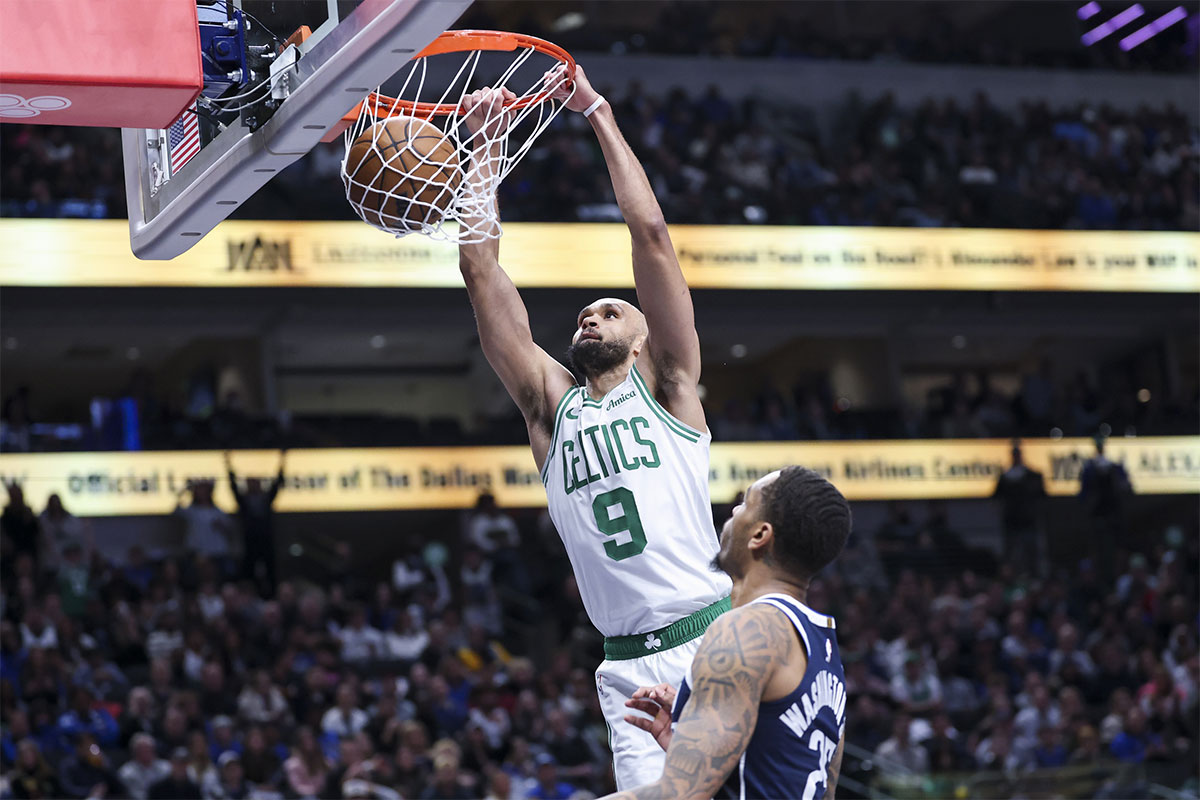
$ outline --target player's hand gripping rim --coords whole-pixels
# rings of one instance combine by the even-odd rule
[[[651,734],[665,752],[668,748],[673,734],[672,721],[672,711],[676,696],[676,689],[669,684],[663,683],[652,687],[641,687],[636,690],[630,699],[625,702],[626,706],[646,714],[650,718],[634,715],[626,715],[623,720]]]
[[[552,99],[564,102],[568,111],[583,112],[590,108],[595,101],[602,99],[600,95],[591,85],[582,66],[576,64],[574,77],[573,81],[564,80],[566,65],[560,64],[545,73],[543,77],[544,85],[552,88],[550,94]]]
[[[461,104],[463,121],[473,136],[483,129],[483,138],[490,141],[503,132],[511,122],[512,113],[506,107],[517,100],[517,95],[506,87],[495,88],[485,87],[464,95]]]

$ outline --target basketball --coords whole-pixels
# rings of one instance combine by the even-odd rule
[[[364,221],[377,227],[419,230],[425,225],[436,225],[445,217],[462,177],[454,144],[433,124],[413,117],[399,116],[377,122],[364,130],[352,143],[346,156],[345,173],[349,180],[347,191],[350,200]]]

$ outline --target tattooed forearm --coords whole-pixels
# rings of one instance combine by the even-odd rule
[[[845,737],[843,733],[839,741],[835,754],[831,763],[827,770],[827,788],[825,796],[826,800],[834,800],[842,762]]]
[[[720,617],[707,631],[692,665],[692,694],[677,725],[667,753],[663,777],[657,782],[617,796],[625,800],[652,800],[656,798],[712,798],[734,768],[752,736],[757,720],[758,707],[765,687],[776,665],[786,658],[794,635],[781,616],[765,607],[746,607]]]

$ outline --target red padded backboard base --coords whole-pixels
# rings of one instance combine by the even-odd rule
[[[1,0],[0,5],[0,122],[131,128],[167,128],[196,99],[203,85],[196,5],[194,0],[121,0],[107,3],[94,0]]]

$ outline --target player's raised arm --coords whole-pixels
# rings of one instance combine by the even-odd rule
[[[754,732],[761,698],[785,648],[780,644],[783,637],[794,635],[781,622],[778,613],[764,608],[747,607],[720,617],[710,626],[694,659],[691,670],[691,695],[670,739],[663,775],[657,782],[611,796],[610,800],[647,800],[665,798],[704,800],[714,797],[742,756]]]
[[[705,429],[704,413],[695,391],[701,373],[701,357],[691,296],[677,259],[662,212],[641,164],[619,130],[611,107],[591,86],[582,68],[577,66],[575,78],[576,90],[566,105],[568,109],[586,113],[601,146],[617,201],[630,232],[632,241],[632,262],[639,305],[646,318],[648,331],[647,350],[655,381],[654,389],[671,412],[693,427]]]
[[[554,405],[574,382],[569,372],[533,341],[527,311],[514,284],[498,263],[499,239],[494,237],[480,243],[459,245],[460,267],[476,317],[483,352],[525,417],[536,462],[540,469],[544,462],[552,430]],[[516,96],[481,89],[465,97],[466,123],[471,132],[487,127],[508,124],[501,106],[502,101]],[[483,144],[472,153],[465,180],[491,184],[489,171],[496,162]],[[485,137],[495,141],[490,147],[500,147],[499,137]],[[484,137],[471,137],[475,142]]]

